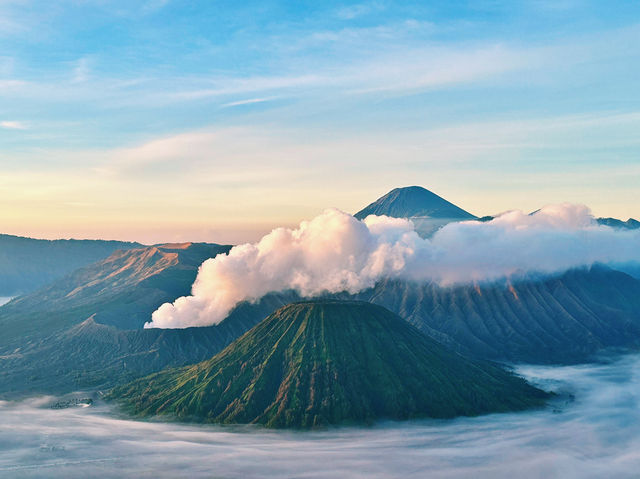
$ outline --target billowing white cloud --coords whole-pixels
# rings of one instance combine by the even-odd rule
[[[330,209],[310,221],[303,221],[297,229],[277,228],[254,244],[246,244],[235,247],[228,254],[207,260],[202,264],[190,296],[178,298],[173,304],[166,303],[157,310],[145,327],[178,328],[216,324],[223,320],[235,305],[242,301],[254,301],[271,292],[294,290],[305,297],[344,291],[355,293],[372,286],[383,277],[423,282],[436,282],[442,285],[496,280],[508,277],[519,277],[530,273],[549,274],[599,262],[603,263],[640,261],[640,231],[623,231],[596,224],[587,206],[564,204],[545,207],[531,215],[518,211],[508,212],[489,222],[470,221],[448,224],[429,239],[420,238],[409,220],[371,216],[362,221],[336,209]]]

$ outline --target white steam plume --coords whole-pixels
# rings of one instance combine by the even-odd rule
[[[442,285],[488,281],[531,273],[549,274],[596,263],[622,263],[640,260],[640,230],[626,231],[598,225],[586,206],[564,204],[545,207],[531,215],[518,211],[507,212],[488,222],[468,221],[448,224],[428,239],[420,238],[409,220],[371,216],[362,221],[336,209],[330,209],[310,221],[303,221],[297,229],[277,228],[257,243],[236,246],[229,253],[205,261],[201,266],[190,296],[178,298],[173,304],[165,303],[154,313],[146,328],[179,328],[217,324],[225,318],[235,305],[244,300],[255,301],[270,292],[294,290],[304,296],[345,291],[355,293],[372,286],[383,277],[425,282],[434,281]]]

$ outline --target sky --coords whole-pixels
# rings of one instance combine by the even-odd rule
[[[564,0],[400,2],[388,1],[343,2],[211,1],[0,0],[0,232],[46,238],[112,238],[154,243],[172,241],[205,241],[235,243],[254,240],[278,225],[291,226],[332,206],[353,213],[394,187],[418,184],[479,216],[515,209],[530,211],[555,202],[587,203],[597,216],[640,217],[640,2]]]

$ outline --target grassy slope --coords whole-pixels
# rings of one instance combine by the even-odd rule
[[[389,311],[368,302],[323,302],[295,303],[280,309],[211,359],[191,367],[163,371],[114,390],[112,397],[119,398],[131,412],[142,415],[173,414],[184,419],[195,418],[211,422],[232,423],[259,423],[271,427],[307,428],[326,424],[365,423],[378,418],[404,419],[424,416],[442,418],[522,409],[542,405],[547,396],[524,381],[489,363],[468,360],[444,348]]]

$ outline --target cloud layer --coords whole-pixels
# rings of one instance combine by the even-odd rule
[[[310,221],[303,221],[297,229],[278,228],[254,244],[235,246],[228,255],[209,259],[202,264],[190,296],[178,298],[173,304],[166,303],[153,313],[152,321],[144,327],[179,328],[217,324],[241,301],[254,301],[271,292],[294,290],[305,297],[344,291],[355,293],[374,286],[379,279],[388,278],[422,282],[436,282],[444,286],[463,283],[492,281],[507,278],[517,279],[530,274],[550,274],[596,263],[620,263],[640,261],[640,231],[623,231],[597,225],[587,206],[564,204],[545,207],[531,215],[518,211],[508,212],[489,222],[470,221],[448,224],[429,239],[420,238],[410,220],[371,216],[362,221],[338,210],[330,209]]]
[[[543,387],[575,394],[575,402],[553,405],[562,412],[553,414],[552,409],[514,414],[503,414],[446,421],[423,421],[384,424],[369,428],[345,428],[316,432],[265,431],[249,427],[236,428],[133,421],[117,417],[105,406],[52,410],[42,406],[48,401],[0,402],[0,476],[26,478],[144,477],[235,478],[365,478],[370,479],[403,478],[486,478],[517,477],[525,479],[541,477],[575,479],[610,477],[634,478],[640,466],[640,357],[635,355],[607,364],[560,367],[527,367],[519,370],[527,377],[536,379]]]

